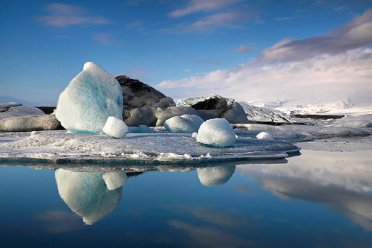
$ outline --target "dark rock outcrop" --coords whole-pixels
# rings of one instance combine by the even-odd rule
[[[135,79],[131,79],[124,75],[116,77],[116,78],[121,86],[123,93],[123,119],[125,123],[129,126],[137,126],[142,125],[151,126],[155,126],[157,121],[155,114],[157,107],[164,108],[171,106],[176,106],[172,98],[166,96],[152,87]]]
[[[225,98],[217,95],[211,95],[204,97],[198,98],[194,98],[186,99],[181,102],[183,105],[192,107],[196,110],[199,116],[205,120],[216,118],[224,118],[232,124],[238,124],[249,123],[245,112],[243,108],[240,104],[236,102],[232,99]]]

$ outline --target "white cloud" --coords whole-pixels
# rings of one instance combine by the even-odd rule
[[[300,60],[321,54],[335,54],[360,47],[362,47],[372,43],[372,9],[368,9],[363,15],[355,17],[353,20],[338,28],[332,30],[321,36],[316,36],[300,40],[286,38],[277,43],[273,46],[262,51],[259,56],[261,62],[265,62],[267,63],[279,61],[281,62],[286,61]]]
[[[261,64],[256,62],[252,62],[229,70],[219,70],[208,73],[203,76],[196,76],[179,80],[174,80],[164,81],[155,86],[167,94],[167,89],[182,89],[182,94],[178,92],[177,98],[184,98],[212,94],[219,94],[223,96],[248,101],[260,101],[265,102],[280,99],[289,99],[301,104],[312,104],[332,102],[349,97],[355,97],[369,99],[372,94],[372,70],[370,70],[372,63],[372,51],[369,49],[356,49],[341,54],[333,55],[321,55],[301,61],[295,61],[276,64]]]
[[[198,12],[207,12],[224,8],[235,3],[239,2],[239,0],[191,0],[189,4],[184,8],[178,9],[170,13],[169,14],[170,17],[177,18],[181,17]]]
[[[37,21],[47,26],[51,26],[64,27],[71,25],[94,24],[109,24],[110,22],[105,18],[101,16],[86,16],[85,13],[87,12],[86,8],[65,4],[52,3],[47,5],[44,9],[48,14],[48,15],[41,17],[36,18]]]
[[[372,30],[372,10],[368,10],[362,15],[356,17],[348,23],[323,35],[300,40],[286,38],[260,53],[258,60],[227,70],[212,71],[201,76],[195,76],[179,80],[166,80],[155,86],[176,99],[212,94],[219,94],[226,97],[234,98],[238,100],[267,102],[286,99],[298,104],[310,104],[329,103],[348,98],[352,100],[364,101],[371,104],[372,86],[372,50],[364,47],[372,42],[372,33],[367,30]],[[182,88],[182,92],[176,90]]]

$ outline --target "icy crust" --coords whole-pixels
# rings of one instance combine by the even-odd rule
[[[125,139],[112,139],[104,135],[79,134],[67,133],[64,131],[46,131],[34,135],[25,137],[20,140],[14,137],[4,142],[0,142],[0,161],[6,161],[20,159],[27,159],[58,162],[59,161],[84,161],[113,162],[138,161],[148,163],[175,163],[185,161],[189,162],[196,161],[218,161],[247,159],[251,160],[260,159],[281,159],[287,157],[289,152],[298,152],[299,148],[291,144],[279,141],[275,142],[269,142],[255,139],[249,132],[247,136],[241,135],[233,146],[226,148],[215,148],[206,146],[199,144],[191,134],[169,133],[128,133]]]

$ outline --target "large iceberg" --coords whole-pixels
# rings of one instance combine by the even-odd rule
[[[164,126],[168,132],[177,133],[190,133],[197,132],[200,126],[204,121],[202,118],[196,115],[190,115],[184,114],[186,115],[172,117],[164,122]]]
[[[87,62],[84,66],[83,71],[76,76],[69,84],[65,90],[61,93],[58,102],[56,112],[56,117],[66,129],[74,133],[95,133],[100,134],[109,116],[113,116],[119,119],[122,119],[123,104],[123,97],[121,88],[117,80],[104,70],[92,62]]]
[[[204,144],[213,146],[218,147],[225,147],[232,146],[236,140],[236,136],[234,131],[232,127],[229,122],[225,119],[221,118],[217,118],[215,119],[211,119],[205,122],[200,126],[197,137],[197,141]]]

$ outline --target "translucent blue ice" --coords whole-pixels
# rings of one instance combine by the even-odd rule
[[[98,134],[102,133],[102,129],[105,124],[108,117],[113,116],[122,119],[123,103],[123,99],[121,87],[115,78],[98,66],[91,62],[85,63],[83,71],[76,76],[69,84],[65,90],[61,93],[58,102],[56,112],[56,117],[61,123],[64,128],[74,133],[94,133]]]

